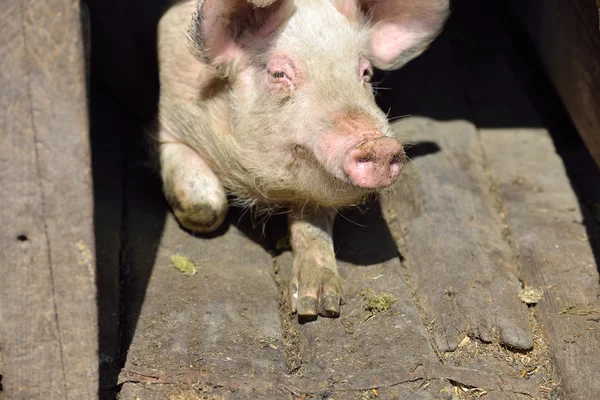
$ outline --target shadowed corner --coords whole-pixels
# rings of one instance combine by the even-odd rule
[[[99,355],[99,399],[114,399],[118,391],[118,375],[124,364],[141,308],[164,225],[166,207],[157,178],[146,165],[148,157],[145,144],[146,129],[155,114],[158,94],[158,76],[155,50],[148,51],[149,59],[135,60],[141,49],[132,49],[134,41],[122,41],[119,35],[136,36],[141,32],[125,33],[127,29],[133,29],[129,23],[127,14],[115,15],[115,2],[88,0],[89,20],[84,23],[84,34],[92,40],[85,50],[91,73],[88,77],[90,132],[94,201],[94,230],[95,236]],[[156,3],[143,10],[150,20],[158,21],[162,8]],[[153,33],[151,29],[146,42],[152,43]],[[84,21],[88,16],[82,15]]]
[[[92,77],[90,109],[92,156],[92,168],[94,187],[94,225],[97,257],[96,278],[98,297],[100,399],[112,399],[116,395],[118,375],[124,363],[144,297],[164,225],[166,207],[156,176],[145,166],[142,125],[115,101],[114,97],[101,81]]]

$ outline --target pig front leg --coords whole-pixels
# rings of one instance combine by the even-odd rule
[[[294,256],[289,294],[292,311],[297,313],[299,317],[313,318],[319,315],[327,317],[338,317],[340,310],[341,293],[342,289],[341,279],[338,273],[332,238],[333,223],[335,215],[332,210],[322,210],[314,211],[307,215],[303,215],[301,210],[293,210],[289,217],[290,231],[290,241]]]
[[[215,230],[223,223],[227,210],[227,200],[224,188],[218,178],[207,164],[194,150],[182,143],[162,143],[159,150],[160,154],[161,174],[163,182],[163,189],[166,197],[172,208],[177,219],[183,227],[195,232],[211,232]]]

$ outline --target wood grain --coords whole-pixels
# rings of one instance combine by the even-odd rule
[[[4,251],[0,255],[4,289],[0,293],[3,364],[3,387],[9,399],[87,399],[97,397],[97,327],[94,280],[95,272],[92,199],[84,65],[80,23],[79,2],[67,0],[3,2],[0,6],[0,64],[0,84],[2,91],[0,98],[0,140],[3,150],[0,160],[0,202],[2,206],[0,240]]]
[[[439,37],[434,46],[405,70],[410,78],[397,87],[412,107],[411,114],[430,116],[447,114],[451,116],[448,121],[437,121],[432,118],[414,116],[395,122],[395,131],[412,145],[407,146],[412,161],[404,168],[402,181],[392,191],[382,197],[384,211],[401,251],[405,256],[411,287],[432,324],[432,331],[436,347],[442,352],[454,351],[466,334],[488,342],[498,339],[507,346],[524,350],[530,349],[533,343],[526,307],[516,298],[520,287],[518,270],[515,265],[513,252],[503,238],[503,225],[498,216],[494,199],[489,192],[490,183],[486,175],[485,163],[477,135],[477,127],[468,120],[472,115],[459,82],[460,72],[455,64],[450,45],[451,35]]]

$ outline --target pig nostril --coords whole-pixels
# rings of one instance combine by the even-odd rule
[[[390,165],[393,165],[402,163],[403,159],[402,155],[400,154],[398,154],[393,156],[390,162]]]

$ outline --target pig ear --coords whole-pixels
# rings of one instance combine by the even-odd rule
[[[380,69],[391,70],[398,68],[423,52],[440,32],[449,12],[449,0],[359,0],[359,5],[370,22],[370,47],[368,57],[373,64]]]
[[[193,49],[199,58],[214,65],[222,65],[231,62],[243,48],[242,37],[245,33],[249,33],[258,38],[266,39],[274,33],[277,29],[290,15],[291,4],[290,0],[198,0],[190,31],[190,35],[193,43]]]

